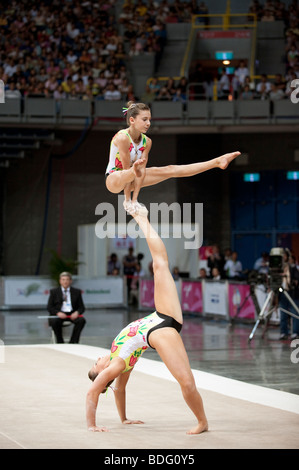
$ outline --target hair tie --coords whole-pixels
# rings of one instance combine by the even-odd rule
[[[129,107],[129,108],[124,107],[123,106],[122,111],[125,117],[126,113],[127,115],[128,110],[135,107],[136,105],[136,103],[132,103]]]

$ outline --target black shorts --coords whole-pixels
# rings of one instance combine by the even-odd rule
[[[159,317],[163,319],[163,321],[149,330],[147,334],[147,341],[149,345],[153,350],[154,348],[150,345],[149,338],[151,332],[161,328],[168,327],[174,328],[179,334],[182,328],[182,324],[176,321],[174,318],[156,311],[156,313]]]

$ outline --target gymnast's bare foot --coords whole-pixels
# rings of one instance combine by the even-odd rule
[[[144,166],[145,160],[143,159],[139,159],[135,161],[133,165],[133,170],[136,177],[141,177],[143,174],[142,170],[144,170]]]
[[[226,169],[231,162],[233,160],[241,154],[242,153],[238,151],[236,152],[228,153],[216,158],[217,162],[217,166],[221,169]]]
[[[132,201],[131,205],[130,210],[127,211],[130,215],[134,217],[138,215],[142,216],[143,217],[147,217],[148,213],[148,211],[144,205],[139,203],[138,201]]]
[[[191,435],[195,434],[199,434],[203,432],[208,431],[208,422],[206,421],[202,422],[199,422],[197,426],[186,433],[187,434]]]

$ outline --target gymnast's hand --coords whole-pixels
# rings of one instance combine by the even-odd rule
[[[92,426],[88,428],[88,431],[95,432],[109,432],[109,429],[105,428],[107,427]]]
[[[144,422],[140,420],[136,420],[124,419],[126,420],[122,421],[122,424],[144,424]]]

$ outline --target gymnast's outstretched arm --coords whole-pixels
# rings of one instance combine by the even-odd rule
[[[126,386],[133,368],[128,371],[120,374],[116,380],[114,392],[116,406],[119,414],[120,419],[123,424],[143,424],[143,421],[137,420],[128,419],[126,415]]]
[[[109,430],[105,427],[100,427],[96,425],[96,414],[99,396],[106,387],[108,383],[114,380],[124,369],[125,365],[124,361],[120,358],[113,358],[109,365],[100,372],[92,384],[87,394],[86,399],[86,416],[87,426],[88,430],[96,432],[106,432]]]

